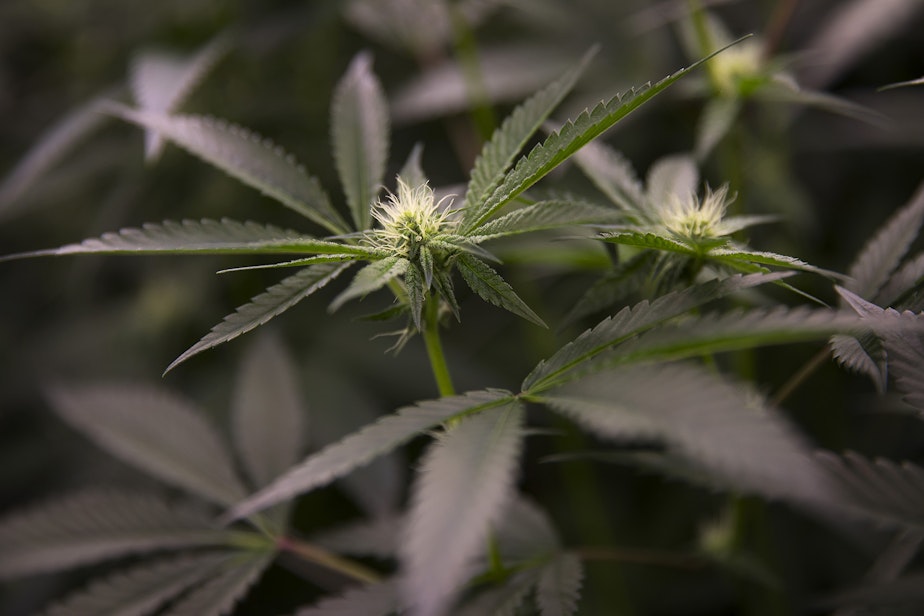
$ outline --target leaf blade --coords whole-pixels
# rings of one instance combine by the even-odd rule
[[[358,230],[368,229],[371,224],[371,206],[384,177],[389,143],[389,124],[387,104],[382,87],[372,71],[372,59],[370,53],[360,53],[353,59],[344,76],[338,84],[332,102],[331,125],[334,159],[354,222]]]
[[[510,393],[498,390],[484,390],[448,398],[433,400],[402,408],[391,415],[386,416],[354,433],[310,456],[278,478],[267,487],[232,507],[223,518],[227,521],[241,518],[298,494],[303,493],[324,485],[367,463],[373,459],[402,445],[421,433],[432,428],[453,417],[501,405],[510,399]]]
[[[543,320],[519,298],[510,286],[495,270],[479,259],[466,253],[461,253],[456,261],[456,265],[468,286],[485,301],[509,311],[541,327],[547,327]]]
[[[306,297],[321,289],[346,269],[350,264],[336,264],[318,264],[307,267],[269,288],[263,293],[253,298],[251,302],[240,307],[233,313],[227,316],[198,342],[183,353],[168,366],[165,373],[196,354],[229,341],[263,324],[287,310]]]
[[[513,480],[523,440],[523,407],[517,402],[509,402],[501,407],[469,417],[454,426],[429,448],[421,464],[420,478],[415,484],[401,552],[405,571],[402,595],[416,614],[439,614],[450,605],[454,596],[466,580],[471,565],[492,522],[501,511],[513,488]]]

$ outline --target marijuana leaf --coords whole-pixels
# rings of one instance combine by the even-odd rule
[[[388,153],[389,131],[387,103],[381,86],[371,69],[372,59],[368,53],[360,53],[353,60],[337,87],[332,101],[331,124],[334,156],[337,168],[356,228],[362,230],[369,228],[371,223],[370,213],[372,204],[383,180]]]
[[[209,515],[190,509],[168,506],[163,498],[153,495],[94,489],[71,495],[9,515],[0,521],[0,543],[4,548],[0,557],[0,576],[5,578],[47,572],[96,562],[125,555],[174,548],[228,545],[232,541],[233,533],[215,528]]]
[[[111,454],[163,480],[217,503],[226,505],[238,501],[247,493],[238,477],[228,451],[214,427],[205,421],[201,412],[189,401],[160,389],[151,387],[101,384],[52,388],[49,397],[53,408],[64,420]]]
[[[226,520],[238,519],[302,493],[315,489],[345,475],[375,458],[398,447],[420,434],[452,418],[507,404],[510,400],[510,393],[498,390],[485,390],[462,395],[423,402],[413,406],[404,407],[310,456],[299,464],[289,470],[265,488],[234,506],[225,516]]]
[[[397,588],[394,582],[387,581],[380,583],[351,588],[338,597],[329,597],[321,600],[316,605],[298,610],[294,616],[343,616],[351,614],[361,614],[365,616],[390,616],[400,606],[397,595]]]
[[[487,534],[489,526],[498,515],[511,492],[523,437],[523,408],[519,403],[507,402],[502,406],[465,418],[432,443],[422,462],[419,478],[415,484],[402,549],[402,561],[407,572],[402,595],[416,614],[440,614],[450,605],[454,596],[470,574],[471,563]]]
[[[230,612],[235,604],[250,588],[270,564],[274,555],[271,551],[261,552],[252,552],[239,551],[231,565],[211,579],[206,581],[178,600],[168,611],[164,612],[164,616],[221,616]]]
[[[570,553],[562,553],[551,560],[541,568],[536,588],[537,602],[542,616],[569,616],[577,613],[577,604],[583,578],[583,566],[577,555]]]
[[[485,301],[505,309],[542,327],[547,327],[540,317],[533,312],[516,294],[507,282],[491,267],[476,257],[463,253],[456,260],[456,265],[468,286]]]
[[[269,288],[263,293],[253,298],[250,303],[243,305],[217,325],[205,336],[171,363],[164,372],[168,372],[176,366],[194,355],[233,339],[265,323],[325,286],[347,268],[349,264],[322,264],[310,265]]]
[[[334,233],[345,233],[349,230],[343,219],[331,205],[328,197],[316,179],[311,176],[288,155],[272,143],[243,128],[215,119],[183,115],[166,115],[112,104],[110,111],[116,116],[155,132],[248,185],[257,189]]]

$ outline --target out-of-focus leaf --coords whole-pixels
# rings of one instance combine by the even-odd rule
[[[271,552],[238,552],[234,561],[225,571],[195,588],[184,596],[162,615],[165,616],[221,616],[231,613],[234,606],[250,588],[269,565],[275,555]]]
[[[396,584],[390,581],[356,587],[347,590],[342,595],[323,599],[313,606],[299,609],[294,616],[347,616],[351,615],[374,616],[390,616],[400,607]]]

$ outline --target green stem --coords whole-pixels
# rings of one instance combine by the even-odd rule
[[[366,583],[372,584],[381,582],[382,578],[378,573],[360,563],[340,556],[317,546],[305,543],[291,537],[281,537],[276,540],[279,549],[288,552],[308,561],[340,573],[350,578]]]
[[[439,330],[439,320],[438,316],[439,306],[439,299],[432,296],[425,302],[424,327],[422,333],[431,367],[440,395],[444,397],[454,395],[455,391],[443,351]]]

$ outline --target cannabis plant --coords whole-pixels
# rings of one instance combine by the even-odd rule
[[[59,418],[106,451],[155,480],[147,487],[84,490],[11,513],[0,522],[0,576],[13,578],[115,561],[115,566],[48,608],[47,614],[183,614],[277,613],[246,594],[280,566],[298,574],[304,606],[282,606],[299,614],[580,614],[586,566],[597,557],[611,562],[614,588],[621,578],[614,562],[639,558],[699,569],[720,569],[766,590],[783,585],[777,572],[739,540],[747,504],[777,501],[833,526],[873,524],[898,538],[882,554],[891,575],[870,578],[868,589],[823,597],[818,606],[876,605],[891,587],[909,588],[918,574],[901,575],[917,548],[924,519],[924,470],[917,465],[819,449],[780,406],[820,360],[801,370],[773,397],[745,367],[761,347],[814,342],[846,368],[869,376],[881,392],[893,385],[919,420],[924,409],[924,324],[920,293],[924,259],[908,255],[924,221],[924,188],[870,238],[845,274],[811,265],[799,256],[762,249],[742,235],[754,225],[776,223],[779,217],[735,211],[735,186],[702,183],[699,163],[725,135],[725,129],[700,137],[696,155],[672,153],[651,164],[644,182],[624,156],[598,137],[698,68],[711,71],[715,101],[760,91],[772,78],[742,86],[740,71],[721,64],[750,58],[749,40],[731,41],[664,79],[604,99],[571,119],[552,119],[594,59],[594,51],[513,109],[484,143],[462,187],[447,190],[428,179],[423,145],[393,163],[389,101],[368,52],[357,53],[334,88],[329,112],[333,165],[344,199],[342,205],[290,155],[269,141],[228,121],[179,112],[185,97],[231,43],[222,36],[189,58],[141,54],[130,78],[131,101],[108,96],[77,115],[80,132],[104,118],[117,118],[145,131],[145,156],[153,162],[170,142],[304,217],[304,230],[227,218],[153,222],[61,246],[2,257],[2,261],[65,255],[257,255],[269,261],[223,269],[222,274],[283,269],[283,277],[227,316],[166,367],[170,372],[191,358],[261,327],[310,296],[327,298],[329,323],[348,321],[341,309],[374,294],[388,298],[386,307],[363,317],[395,337],[395,355],[422,344],[432,375],[404,375],[407,380],[433,379],[432,397],[356,419],[371,394],[357,375],[339,375],[316,356],[309,371],[327,384],[306,388],[293,345],[272,334],[253,334],[237,373],[230,377],[229,429],[218,427],[201,405],[163,386],[57,379],[46,386],[47,403]],[[576,543],[562,530],[561,507],[544,506],[519,479],[528,472],[544,481],[558,468],[589,460],[608,471],[616,465],[663,475],[725,494],[718,521],[701,529],[691,551],[667,554]],[[517,385],[484,379],[468,391],[459,391],[445,334],[488,329],[469,315],[480,308],[472,300],[487,302],[508,329],[517,318],[551,342],[544,350],[513,349],[531,368],[516,376]],[[310,499],[335,481],[360,519],[332,524]],[[6,194],[17,194],[54,161],[40,146],[7,180]],[[554,246],[571,246],[574,262],[561,261],[540,287],[519,284]],[[560,449],[536,469],[524,450],[579,431],[587,434],[586,445]],[[405,503],[399,471],[383,473],[383,463],[401,468],[396,451],[415,456]],[[534,297],[569,292],[562,315]],[[629,600],[616,588],[609,613],[630,612]],[[579,263],[594,262],[597,278],[588,281]],[[920,592],[905,591],[900,599],[921,602]],[[518,245],[527,258],[505,259]],[[374,9],[360,2],[355,16]],[[300,327],[329,327],[313,320]]]

